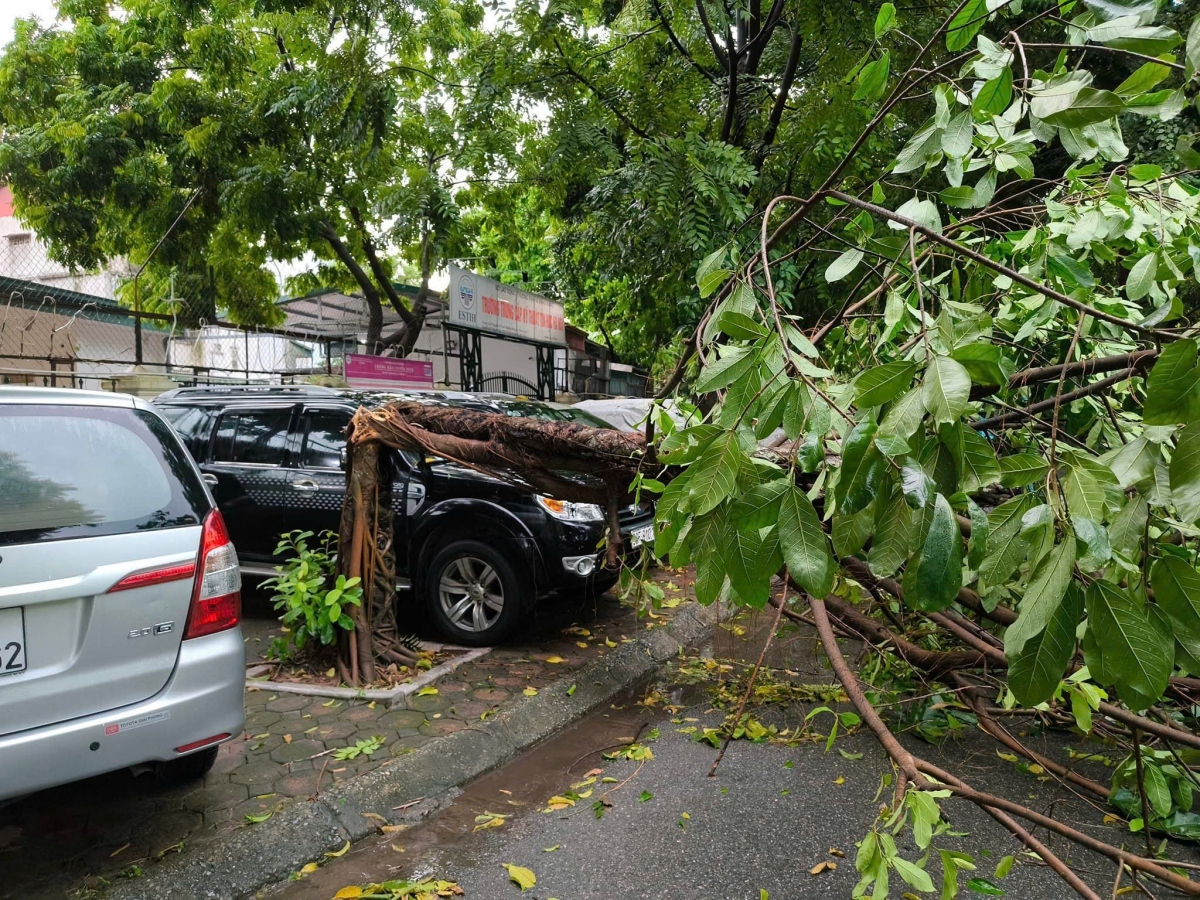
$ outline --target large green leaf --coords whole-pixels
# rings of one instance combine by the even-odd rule
[[[977,117],[982,118],[1003,113],[1011,103],[1013,82],[1012,72],[1010,66],[1005,66],[997,76],[984,83],[972,103],[972,113]]]
[[[1195,340],[1177,340],[1164,347],[1149,375],[1143,412],[1144,422],[1148,425],[1169,425],[1188,422],[1200,417],[1200,370],[1197,366],[1197,346]]]
[[[938,494],[935,499],[930,525],[920,552],[909,563],[904,573],[903,586],[906,602],[914,608],[924,611],[937,611],[948,607],[954,600],[962,584],[962,536],[953,510],[944,495]]]
[[[839,557],[851,556],[859,553],[872,533],[873,527],[873,510],[869,508],[853,515],[847,515],[840,511],[835,512],[832,522],[832,539],[834,550]]]
[[[702,514],[711,511],[736,491],[737,476],[744,457],[735,432],[723,432],[716,436],[692,466],[689,488],[689,502],[693,513]]]
[[[1011,660],[1019,657],[1026,642],[1044,629],[1062,601],[1071,582],[1076,553],[1076,541],[1073,534],[1068,533],[1054,549],[1040,561],[1032,576],[1019,605],[1018,620],[1007,628],[1004,639],[1006,653]]]
[[[916,372],[916,363],[909,361],[894,361],[867,370],[855,378],[855,404],[861,408],[868,408],[882,405],[895,399],[908,389]]]
[[[872,441],[878,428],[873,422],[865,421],[860,423],[847,435],[843,445],[839,479],[834,491],[837,508],[848,514],[853,514],[865,508],[874,497],[872,469],[882,460],[882,456]]]
[[[1169,630],[1161,629],[1149,614],[1145,603],[1129,591],[1097,579],[1089,585],[1086,592],[1088,627],[1084,642],[1085,660],[1093,677],[1102,684],[1115,686],[1122,701],[1135,710],[1141,710],[1158,701],[1167,684],[1173,666],[1174,642]]]
[[[956,347],[951,353],[952,358],[961,363],[967,370],[972,381],[977,385],[999,387],[1005,385],[1008,379],[1002,367],[1003,354],[1000,346],[980,341]]]
[[[1127,278],[1125,288],[1129,300],[1134,301],[1140,300],[1148,294],[1155,282],[1157,273],[1157,254],[1152,252],[1144,255],[1134,264]]]
[[[989,548],[990,528],[987,513],[977,504],[968,497],[967,503],[969,519],[971,526],[971,532],[968,547],[968,567],[976,571],[988,554]]]
[[[911,436],[920,425],[926,411],[923,398],[923,388],[918,387],[911,390],[890,406],[880,425],[880,432],[907,438]]]
[[[891,577],[910,555],[913,528],[913,512],[907,503],[901,490],[895,488],[886,501],[877,502],[875,513],[874,536],[867,560],[872,572],[878,577]]]
[[[934,356],[926,371],[923,392],[924,405],[937,423],[950,423],[958,420],[965,411],[969,399],[971,383],[969,374],[962,364],[947,356]]]
[[[753,352],[754,348],[747,346],[727,346],[722,350],[720,358],[714,361],[704,369],[696,383],[696,389],[702,393],[726,387],[745,374],[759,362],[758,354]]]
[[[854,271],[863,258],[863,251],[858,248],[852,248],[843,252],[830,263],[825,272],[825,280],[831,283],[839,281]]]
[[[1115,475],[1109,467],[1082,451],[1067,450],[1063,452],[1063,466],[1059,471],[1059,477],[1070,513],[1074,516],[1081,516],[1099,522],[1106,521],[1109,499],[1119,502],[1120,486]]]
[[[780,500],[778,530],[780,550],[792,578],[813,596],[824,598],[832,588],[834,565],[827,538],[812,503],[802,489],[790,481]]]
[[[1148,517],[1149,505],[1145,497],[1140,492],[1129,499],[1115,517],[1109,528],[1109,537],[1112,548],[1117,551],[1129,553],[1139,547],[1144,537]]]
[[[936,487],[924,468],[909,458],[902,465],[900,476],[900,485],[905,502],[913,509],[921,509],[928,506],[930,499],[936,491]]]
[[[1011,456],[1003,457],[998,460],[1001,473],[1001,482],[1004,487],[1015,488],[1042,482],[1049,469],[1049,465],[1042,456],[1030,453],[1018,453]]]
[[[1118,95],[1110,91],[1099,90],[1091,87],[1083,87],[1067,108],[1043,117],[1047,124],[1068,128],[1082,128],[1112,118],[1120,113],[1124,107],[1124,103]]]
[[[1020,653],[1010,659],[1008,684],[1018,702],[1025,706],[1035,706],[1048,700],[1056,690],[1075,652],[1076,640],[1076,629],[1083,612],[1084,600],[1082,591],[1072,583],[1044,629],[1026,642]]]
[[[890,52],[885,50],[880,58],[869,63],[860,70],[857,79],[857,86],[852,99],[858,101],[876,101],[881,97],[886,87],[890,66]]]
[[[1150,91],[1170,75],[1171,69],[1165,65],[1148,61],[1127,78],[1115,89],[1115,93],[1127,100],[1131,99]]]
[[[1156,560],[1151,570],[1151,582],[1157,604],[1167,615],[1171,623],[1175,638],[1183,654],[1188,670],[1194,674],[1200,674],[1200,572],[1183,560],[1173,556],[1165,556]]]
[[[948,51],[955,52],[966,48],[985,23],[989,12],[987,0],[968,0],[951,20],[947,30],[946,43]]]
[[[874,35],[877,40],[893,29],[898,27],[898,23],[895,5],[890,2],[885,2],[881,6],[877,14],[874,25]]]
[[[1150,441],[1144,436],[1140,436],[1120,446],[1112,455],[1105,457],[1123,491],[1152,476],[1155,468],[1161,457],[1161,449],[1159,444]]]
[[[737,498],[730,508],[730,516],[736,529],[749,533],[758,531],[777,522],[781,498],[788,487],[788,481],[782,477],[753,486]]]
[[[775,529],[765,530],[765,534],[735,528],[726,533],[727,543],[722,554],[731,586],[745,604],[757,608],[763,608],[770,594],[771,577],[777,573],[782,565],[779,542]]]
[[[1176,447],[1169,466],[1171,500],[1181,520],[1190,523],[1200,520],[1200,420],[1185,427],[1178,437]]]
[[[971,150],[974,131],[973,121],[970,113],[964,111],[950,121],[943,133],[941,139],[943,152],[950,158],[958,158],[966,156]]]
[[[994,452],[987,440],[969,427],[960,426],[962,438],[961,490],[967,493],[974,493],[999,481],[1002,474]]]

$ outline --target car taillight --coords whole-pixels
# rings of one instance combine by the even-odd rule
[[[211,634],[234,627],[239,623],[241,610],[240,593],[241,580],[238,559],[219,511],[214,508],[205,519],[197,568],[195,585],[186,628],[183,637],[189,639]]]

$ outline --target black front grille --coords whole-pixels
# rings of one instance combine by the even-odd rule
[[[654,505],[652,501],[648,500],[644,500],[639,504],[632,504],[624,507],[620,510],[619,517],[619,521],[623,524],[629,523],[653,514],[654,510]]]

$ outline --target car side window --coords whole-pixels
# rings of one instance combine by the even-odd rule
[[[206,459],[209,429],[217,413],[213,409],[201,407],[176,407],[166,406],[158,410],[171,424],[195,459],[202,462]]]
[[[336,469],[340,468],[341,453],[346,444],[345,430],[351,418],[349,413],[337,410],[315,410],[306,412],[306,435],[301,458],[303,467]]]
[[[216,435],[213,451],[213,461],[275,466],[282,465],[291,415],[290,409],[230,412],[222,416]]]

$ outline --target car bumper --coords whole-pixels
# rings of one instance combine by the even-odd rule
[[[161,692],[140,703],[69,721],[0,737],[0,800],[141,763],[167,761],[184,755],[174,749],[220,734],[229,734],[227,740],[240,735],[244,724],[245,650],[240,627],[182,642],[175,670]]]
[[[546,588],[550,590],[585,587],[598,583],[608,583],[616,577],[616,572],[605,567],[605,551],[598,546],[604,534],[604,523],[591,523],[581,524],[558,522],[560,533],[553,542],[546,542],[559,551],[553,558],[545,558]],[[622,522],[622,556],[627,565],[634,565],[641,559],[642,550],[631,546],[631,536],[633,532],[646,527],[653,527],[654,519],[653,514]],[[586,555],[596,560],[595,569],[587,576],[580,575],[571,564]]]

